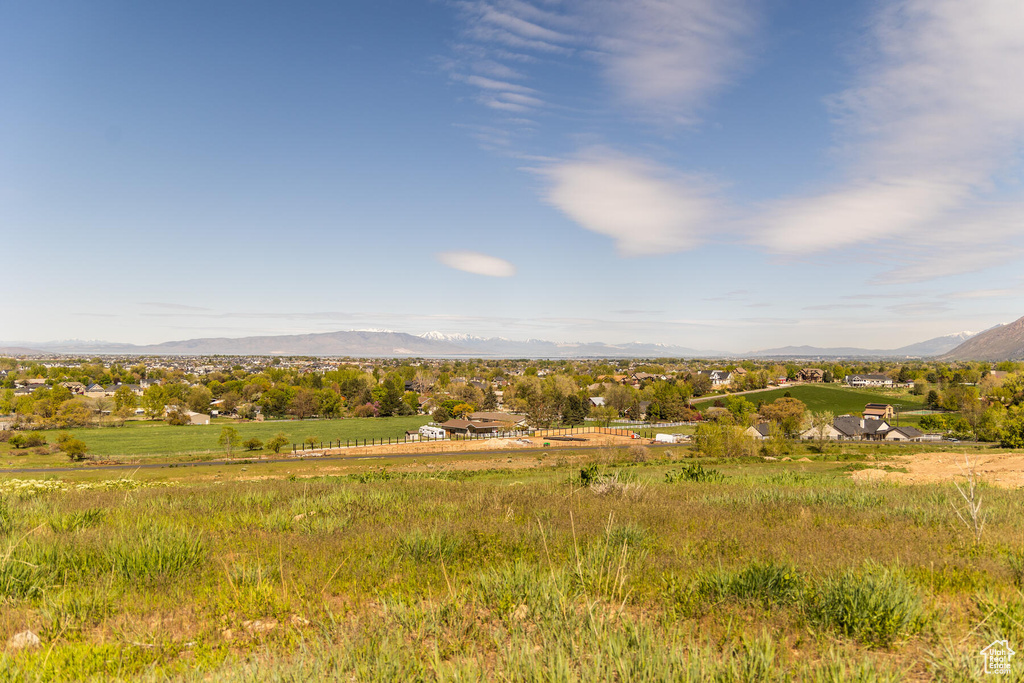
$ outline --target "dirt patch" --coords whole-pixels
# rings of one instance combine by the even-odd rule
[[[480,451],[534,449],[547,447],[560,449],[600,446],[624,446],[641,442],[648,444],[655,443],[648,439],[637,440],[625,436],[595,433],[573,434],[574,441],[560,441],[545,437],[502,438],[494,439],[412,442],[372,446],[364,446],[325,450],[298,452],[294,457],[314,457],[318,455],[339,455],[368,456],[407,454],[427,454],[458,453]]]
[[[923,483],[963,481],[966,466],[964,454],[936,452],[901,456],[895,456],[884,464],[906,469],[905,473],[872,468],[852,472],[852,479],[860,481],[890,481],[904,483]],[[968,456],[971,464],[980,479],[992,485],[1010,488],[1024,488],[1024,453],[1009,453],[996,454],[972,454]]]

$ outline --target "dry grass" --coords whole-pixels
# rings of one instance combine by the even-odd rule
[[[858,484],[833,464],[705,462],[725,478],[665,483],[671,466],[612,449],[589,457],[595,478],[581,488],[579,464],[533,470],[396,473],[369,469],[350,476],[250,481],[183,481],[173,486],[41,490],[5,495],[0,537],[0,641],[29,628],[44,640],[41,649],[0,655],[0,680],[490,680],[924,680],[953,675],[995,636],[1024,639],[1024,601],[1019,594],[1022,523],[1013,491],[985,489],[987,525],[977,544],[949,507],[958,495],[953,485]]]

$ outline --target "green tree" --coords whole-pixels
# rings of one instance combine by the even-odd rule
[[[134,392],[129,387],[122,385],[115,391],[114,396],[115,409],[128,408],[133,409],[137,407],[138,403],[138,398]]]
[[[457,419],[466,419],[468,414],[474,412],[474,408],[471,404],[465,403],[459,403],[452,408],[451,411],[452,416]]]
[[[769,404],[762,406],[759,412],[765,418],[781,427],[785,435],[791,436],[798,433],[803,423],[806,410],[805,404],[798,399],[782,397]]]
[[[578,395],[571,395],[566,397],[563,403],[561,417],[563,424],[574,426],[583,424],[590,411],[590,405],[589,400],[583,398]]]
[[[343,401],[341,396],[331,388],[319,390],[318,397],[318,413],[322,418],[331,419],[339,417],[343,406]]]
[[[288,438],[282,433],[278,433],[265,444],[267,449],[271,450],[276,454],[280,453],[280,450],[289,443]]]
[[[247,451],[252,451],[263,450],[263,442],[259,438],[253,437],[246,440],[243,445]]]
[[[611,421],[619,416],[617,410],[609,406],[600,406],[590,409],[590,416],[600,423],[603,422],[606,427],[609,426]]]
[[[498,405],[497,396],[492,386],[489,383],[480,408],[484,411],[495,411]]]
[[[404,387],[404,378],[398,374],[391,374],[383,382],[372,390],[372,397],[379,405],[378,416],[392,416],[400,413],[403,405]]]
[[[153,419],[158,418],[163,415],[166,404],[166,392],[162,386],[158,385],[152,385],[145,390],[142,397],[142,406],[147,416]]]
[[[289,406],[288,412],[296,416],[300,419],[305,419],[315,415],[319,404],[319,398],[315,390],[307,388],[299,388],[292,399]]]
[[[186,401],[188,408],[194,412],[209,414],[212,397],[212,393],[207,387],[201,386],[191,388],[188,392]]]
[[[238,432],[234,427],[228,426],[223,426],[218,441],[219,444],[225,448],[227,456],[230,457],[232,453],[233,448],[238,446],[241,440],[241,438]]]
[[[65,402],[61,405],[54,417],[54,421],[58,427],[67,428],[72,427],[85,426],[90,422],[92,415],[90,410],[84,403],[87,399],[81,398]]]

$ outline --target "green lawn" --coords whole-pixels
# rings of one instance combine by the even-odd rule
[[[788,392],[791,396],[804,402],[809,410],[815,412],[827,410],[837,415],[862,413],[866,403],[887,403],[908,410],[917,410],[924,407],[924,397],[911,395],[905,392],[884,392],[825,385],[801,385],[744,395],[743,397],[755,404],[762,401],[768,403],[784,396]]]
[[[169,426],[164,422],[127,422],[124,427],[113,427],[69,430],[88,445],[90,455],[108,456],[125,455],[162,455],[201,452],[222,452],[218,442],[224,422],[219,422],[206,426]],[[323,442],[353,439],[402,438],[406,430],[415,429],[429,422],[430,416],[403,417],[237,423],[233,424],[243,440],[255,437],[265,441],[282,432],[291,442],[298,443],[313,435]],[[42,432],[51,444],[56,441],[58,430]],[[13,451],[7,455],[16,455],[19,451]],[[5,443],[2,448],[9,448]]]

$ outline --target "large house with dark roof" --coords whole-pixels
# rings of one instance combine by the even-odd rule
[[[852,440],[919,441],[923,440],[924,433],[913,427],[893,427],[887,421],[880,419],[865,419],[850,415],[837,416],[821,436],[815,427],[801,432],[801,438],[807,440],[816,439],[822,436],[825,440]]]

